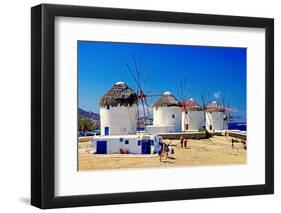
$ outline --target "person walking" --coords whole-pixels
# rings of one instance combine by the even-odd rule
[[[161,151],[158,153],[160,153],[159,158],[160,156],[160,161],[161,163],[162,159],[167,160],[168,156],[168,154],[169,150],[168,145],[163,143],[163,145]]]
[[[182,134],[180,138],[181,148],[183,148],[183,142],[184,138]]]
[[[184,147],[186,150],[187,146],[187,142],[188,142],[186,137],[183,141]]]

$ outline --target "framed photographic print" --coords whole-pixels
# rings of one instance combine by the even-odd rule
[[[31,204],[41,208],[51,208],[191,199],[249,195],[270,194],[274,192],[274,20],[269,18],[245,17],[107,8],[42,4],[31,8],[32,108]]]

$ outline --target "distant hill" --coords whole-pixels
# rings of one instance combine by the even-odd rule
[[[95,113],[91,111],[87,111],[80,108],[78,108],[78,112],[79,116],[86,117],[90,119],[96,119],[94,120],[100,119],[100,117],[99,113]]]
[[[89,111],[83,110],[85,109],[78,108],[78,113],[79,117],[85,117],[91,120],[95,124],[98,129],[100,129],[100,114]],[[139,121],[137,121],[138,119],[136,118],[136,122],[140,125],[137,125],[142,128],[144,128],[145,121],[147,125],[152,125],[154,119],[148,118],[148,116],[145,117],[141,116],[143,117],[139,117]]]
[[[94,113],[94,112],[83,110],[85,109],[78,108],[78,113],[79,117],[85,117],[91,120],[92,120],[92,121],[96,126],[99,130],[100,126],[100,114],[98,113]]]

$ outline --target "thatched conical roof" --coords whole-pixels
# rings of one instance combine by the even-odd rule
[[[224,107],[221,106],[221,104],[220,106],[218,102],[214,101],[213,101],[206,107],[206,111],[209,112],[222,112],[226,111],[224,109]]]
[[[173,96],[170,92],[166,92],[152,105],[157,109],[159,107],[167,107],[176,106],[181,107],[182,105],[175,96]]]
[[[127,86],[125,83],[121,82],[118,82],[110,88],[101,98],[99,103],[100,107],[105,107],[108,105],[115,107],[118,106],[131,106],[137,103],[137,95],[134,91],[134,90]]]
[[[201,107],[194,99],[190,98],[186,105],[187,110],[194,111],[199,111],[203,109]]]

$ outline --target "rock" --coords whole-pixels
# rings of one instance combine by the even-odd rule
[[[79,142],[78,144],[78,148],[81,149],[86,148],[90,148],[91,146],[91,142],[90,141],[88,142],[81,142],[83,143]]]

